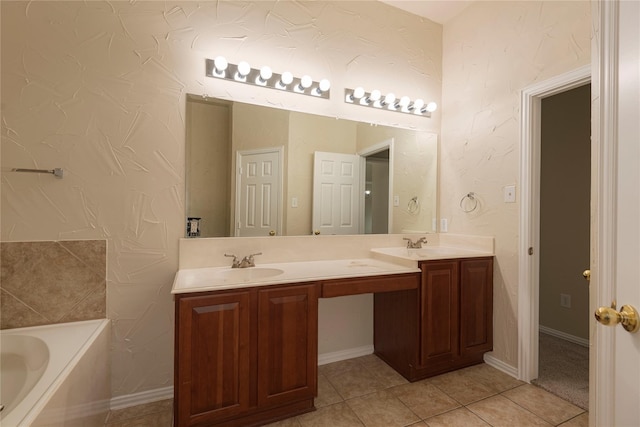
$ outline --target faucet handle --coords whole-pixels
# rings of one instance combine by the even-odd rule
[[[257,253],[251,254],[245,257],[245,258],[250,264],[250,266],[255,266],[254,260],[254,256],[262,255],[262,252]]]
[[[233,258],[232,263],[232,268],[236,268],[238,267],[240,263],[238,260],[236,255],[232,254],[226,254],[225,252],[224,256],[227,257],[231,257]]]

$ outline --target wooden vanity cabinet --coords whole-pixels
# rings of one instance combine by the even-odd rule
[[[414,381],[482,362],[484,353],[492,349],[493,327],[493,257],[421,261],[421,283],[417,293],[403,292],[374,295],[374,345],[376,354],[409,380]]]
[[[313,410],[313,399],[317,392],[317,325],[318,283],[302,284],[176,295],[175,386],[175,426],[252,426]]]

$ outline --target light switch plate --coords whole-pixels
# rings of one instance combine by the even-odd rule
[[[446,218],[442,218],[440,221],[440,232],[444,233],[448,232],[448,221]]]
[[[515,185],[504,186],[504,202],[507,203],[515,203],[516,201],[516,189]]]
[[[393,205],[396,207],[398,207],[400,203],[400,200],[398,195],[395,195],[393,199]]]

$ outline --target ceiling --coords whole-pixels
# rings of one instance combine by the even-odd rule
[[[427,18],[438,23],[443,24],[458,14],[475,0],[379,0],[385,3],[413,14]]]

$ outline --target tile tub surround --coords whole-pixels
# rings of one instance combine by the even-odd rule
[[[0,242],[0,261],[1,265],[0,282],[0,328],[4,329],[105,318],[106,314],[106,240],[77,240],[73,241],[10,242]]]

